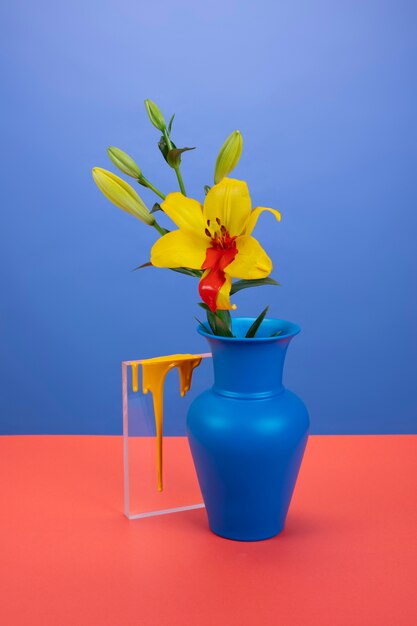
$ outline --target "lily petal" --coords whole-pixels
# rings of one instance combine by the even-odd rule
[[[238,252],[235,258],[225,269],[226,274],[234,278],[244,279],[248,280],[262,278],[268,276],[272,270],[272,262],[262,247],[256,239],[248,235],[244,235],[236,238],[236,244]]]
[[[178,267],[188,267],[192,269],[200,269],[205,260],[207,245],[206,240],[202,237],[191,236],[187,233],[180,230],[176,230],[166,234],[156,241],[151,250],[151,264],[157,267],[175,268]]]
[[[199,292],[202,299],[209,307],[213,313],[218,307],[218,301],[219,295],[227,279],[224,269],[230,264],[237,254],[237,248],[235,247],[225,250],[209,247],[206,252],[206,257],[201,269],[205,270],[199,284]],[[222,299],[224,303],[224,308],[230,308],[230,301],[227,303],[224,299],[228,292],[227,289],[223,292]]]
[[[217,299],[217,309],[222,310],[233,310],[237,308],[235,304],[232,305],[230,301],[230,292],[232,284],[232,277],[225,273],[225,281],[218,294]]]
[[[275,215],[277,221],[281,221],[281,216],[280,212],[274,209],[265,207],[256,207],[251,213],[246,224],[245,231],[244,231],[246,235],[250,235],[252,232],[257,222],[260,215],[263,211],[268,211]]]
[[[161,204],[162,209],[179,228],[186,232],[193,233],[197,233],[201,236],[204,236],[205,226],[203,216],[203,207],[199,202],[193,199],[189,198],[178,192],[174,192],[167,195],[166,199]]]
[[[205,225],[207,224],[210,231],[220,230],[219,220],[231,236],[236,236],[241,234],[247,222],[251,212],[251,201],[247,184],[243,181],[230,178],[223,178],[220,183],[213,186],[208,193],[205,199],[203,212]]]

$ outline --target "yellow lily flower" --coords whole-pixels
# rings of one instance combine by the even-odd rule
[[[273,213],[278,221],[282,218],[278,211],[270,208],[258,207],[252,210],[251,200],[247,184],[243,181],[224,177],[221,182],[211,188],[207,195],[203,206],[196,200],[186,197],[178,192],[169,194],[161,205],[164,211],[179,228],[163,236],[153,246],[151,252],[151,262],[154,266],[167,268],[186,267],[205,270],[198,286],[200,296],[213,312],[218,309],[223,310],[237,308],[229,302],[232,278],[251,280],[267,277],[272,269],[272,262],[257,240],[251,235],[261,212],[266,211]]]

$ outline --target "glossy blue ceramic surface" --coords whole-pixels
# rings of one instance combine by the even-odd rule
[[[286,350],[291,340],[301,330],[298,326],[285,320],[265,319],[255,339],[245,339],[244,335],[255,318],[234,318],[233,331],[237,338],[222,338],[207,334],[200,325],[198,332],[207,338],[213,355],[214,385],[195,399],[189,410],[187,418],[187,432],[199,482],[207,511],[210,528],[218,535],[235,540],[252,541],[269,538],[279,533],[283,528],[308,437],[309,425],[308,413],[303,403],[296,395],[284,388],[282,378]],[[281,329],[280,336],[271,338],[271,334]]]

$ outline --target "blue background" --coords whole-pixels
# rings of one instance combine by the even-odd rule
[[[183,157],[183,173],[189,195],[201,198],[203,184],[211,184],[215,157],[226,136],[237,127],[245,137],[244,154],[234,176],[248,180],[254,203],[280,208],[284,218],[278,226],[270,215],[264,215],[255,233],[274,261],[274,274],[283,286],[249,290],[236,296],[239,314],[255,315],[268,303],[271,315],[297,321],[304,330],[289,349],[285,383],[302,396],[310,409],[313,433],[404,433],[417,431],[416,214],[417,11],[415,2],[381,1],[191,1],[76,0],[64,2],[22,0],[2,7],[2,143],[1,295],[0,428],[2,433],[121,433],[120,360],[183,351],[206,351],[203,339],[195,334],[197,282],[166,270],[129,271],[147,259],[156,232],[111,205],[99,192],[91,180],[91,166],[110,167],[105,150],[112,143],[132,154],[150,179],[166,192],[177,188],[174,173],[163,164],[155,145],[159,134],[149,123],[142,103],[146,96],[156,101],[167,116],[176,112],[173,137],[178,145],[196,145],[198,150]],[[151,206],[155,198],[144,189],[142,196]]]

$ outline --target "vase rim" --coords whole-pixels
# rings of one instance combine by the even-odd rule
[[[279,341],[283,339],[291,338],[300,333],[301,327],[297,324],[290,321],[279,318],[264,318],[258,330],[267,331],[267,327],[270,334],[279,330],[283,330],[282,334],[275,336],[256,336],[252,338],[248,338],[244,336],[226,337],[212,334],[206,332],[200,323],[197,327],[197,332],[201,335],[210,339],[215,339],[227,342],[232,342],[259,343]],[[232,329],[237,331],[241,327],[242,331],[246,331],[257,318],[255,317],[234,317],[232,320]]]

